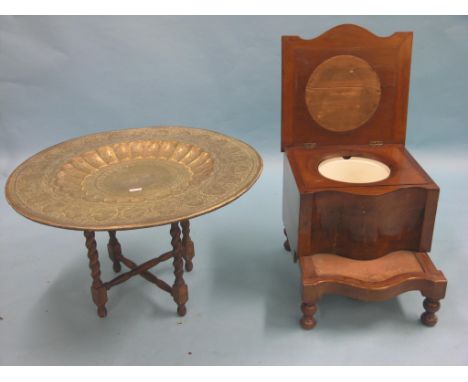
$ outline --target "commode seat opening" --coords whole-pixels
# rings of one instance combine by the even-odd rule
[[[391,172],[390,168],[385,164],[377,160],[355,156],[340,156],[327,159],[321,162],[318,167],[319,173],[326,178],[340,182],[353,183],[371,183],[381,181],[388,178]]]

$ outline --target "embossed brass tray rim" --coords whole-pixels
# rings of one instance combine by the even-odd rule
[[[166,219],[155,222],[123,224],[107,225],[106,226],[100,225],[60,224],[55,221],[40,217],[30,213],[22,208],[19,202],[16,201],[16,197],[13,185],[20,170],[31,160],[39,157],[45,153],[66,143],[84,138],[90,138],[105,134],[114,134],[134,130],[171,128],[186,129],[200,132],[204,132],[210,135],[221,136],[229,141],[241,143],[246,146],[258,161],[258,165],[254,174],[248,184],[244,187],[239,189],[236,193],[216,204],[190,214],[182,215],[176,219],[178,221],[187,220],[212,212],[225,206],[238,199],[254,185],[262,173],[263,167],[263,160],[257,151],[250,145],[244,141],[213,130],[191,127],[180,125],[155,125],[136,128],[128,128],[115,130],[103,131],[91,134],[83,135],[68,139],[44,149],[29,157],[19,164],[9,176],[5,185],[5,195],[8,203],[19,214],[32,221],[45,225],[63,229],[81,231],[87,230],[92,231],[116,231],[140,229],[160,226],[169,224],[174,222],[174,219]]]

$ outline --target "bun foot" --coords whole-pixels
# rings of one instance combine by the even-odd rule
[[[435,326],[438,320],[437,316],[435,314],[427,312],[426,312],[421,315],[421,322],[426,326],[431,327]]]
[[[435,313],[440,309],[440,304],[438,300],[434,300],[429,298],[426,298],[423,303],[423,304],[425,311],[421,316],[421,322],[426,326],[431,327],[435,326],[438,320],[438,319]]]
[[[313,329],[316,325],[316,321],[313,316],[317,310],[317,308],[316,304],[314,304],[302,303],[301,308],[303,315],[303,316],[300,321],[300,323],[303,329],[309,330]]]
[[[316,325],[316,321],[312,318],[313,319],[308,319],[303,317],[302,319],[301,317],[300,323],[303,329],[308,330],[309,330],[313,329]]]

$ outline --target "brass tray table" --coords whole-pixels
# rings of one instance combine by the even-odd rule
[[[135,276],[139,275],[171,295],[178,306],[177,311],[180,316],[185,316],[188,297],[188,289],[183,277],[184,270],[191,271],[193,267],[194,245],[190,237],[190,219],[213,211],[237,199],[253,185],[261,173],[262,161],[257,152],[250,146],[236,139],[208,130],[170,126],[159,126],[98,133],[69,140],[40,152],[19,165],[10,176],[6,185],[6,197],[11,206],[20,214],[36,222],[60,228],[84,231],[92,279],[91,292],[99,317],[106,317],[107,290]],[[170,224],[172,250],[139,265],[124,256],[116,236],[117,231],[159,226]],[[108,253],[116,273],[120,272],[122,263],[130,270],[107,282],[102,281],[94,231],[109,231]],[[173,259],[175,280],[172,286],[155,276],[149,269],[169,259]]]

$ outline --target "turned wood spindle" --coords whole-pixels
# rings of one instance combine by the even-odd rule
[[[195,254],[194,249],[194,244],[190,237],[190,224],[189,220],[182,220],[181,223],[183,238],[182,236],[183,256],[185,260],[185,270],[188,272],[192,271],[193,267],[193,262],[192,260]]]
[[[423,306],[425,310],[425,311],[421,316],[421,322],[425,325],[430,327],[435,326],[438,320],[436,314],[435,314],[440,308],[440,301],[429,298],[425,298],[423,302]]]
[[[314,317],[313,317],[317,310],[317,308],[316,304],[310,303],[302,303],[301,308],[303,315],[303,316],[300,321],[301,326],[305,329],[309,330],[314,328],[316,324]]]
[[[98,258],[98,254],[94,231],[84,231],[84,235],[86,239],[86,246],[88,250],[89,266],[91,270],[92,283],[91,288],[91,292],[93,301],[97,307],[97,312],[99,317],[105,317],[107,313],[105,306],[107,299],[107,292],[100,277],[101,274],[100,269],[100,264]]]
[[[122,254],[121,250],[121,246],[119,242],[116,237],[116,231],[110,230],[112,231],[108,231],[109,235],[109,241],[107,247],[109,256],[113,263],[113,268],[114,272],[119,273],[121,270],[121,265],[119,259]]]
[[[188,289],[186,284],[183,278],[184,269],[183,252],[182,242],[180,237],[181,233],[179,226],[179,223],[172,223],[171,225],[170,234],[172,238],[171,243],[173,250],[173,261],[175,280],[172,289],[172,295],[174,300],[178,306],[177,311],[180,316],[184,316],[186,313],[186,307],[185,305],[188,299]]]

